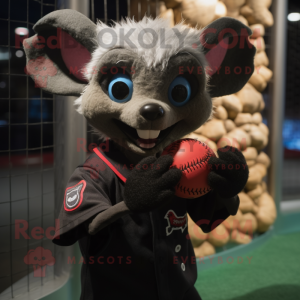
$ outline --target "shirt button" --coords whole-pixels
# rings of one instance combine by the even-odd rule
[[[175,252],[179,252],[181,249],[181,245],[177,245],[175,248]]]
[[[182,270],[185,271],[185,264],[183,262],[181,265]]]

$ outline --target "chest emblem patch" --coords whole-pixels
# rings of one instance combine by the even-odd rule
[[[167,220],[168,224],[168,225],[166,228],[166,234],[167,236],[171,234],[173,231],[174,230],[181,230],[182,233],[187,227],[187,214],[186,214],[183,216],[177,216],[175,212],[173,210],[169,210],[166,214],[164,218]]]
[[[76,209],[81,205],[83,198],[83,193],[85,189],[86,185],[86,184],[85,180],[82,180],[74,186],[67,188],[65,192],[64,203],[64,209],[67,211],[72,211]]]

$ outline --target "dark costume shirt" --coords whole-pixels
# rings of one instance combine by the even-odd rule
[[[123,201],[124,183],[109,166],[94,153],[87,160],[84,164],[76,168],[69,181],[65,194],[64,202],[59,217],[59,225],[53,242],[58,245],[66,246],[71,245],[78,241],[85,263],[82,264],[81,279],[82,290],[81,299],[123,299],[164,300],[183,299],[188,290],[194,285],[197,277],[197,270],[194,252],[188,233],[187,212],[195,222],[199,221],[207,228],[227,218],[229,214],[225,208],[216,210],[216,204],[211,192],[199,198],[190,200],[176,197],[166,206],[148,213],[133,213],[122,217],[93,236],[88,234],[87,227],[92,218],[99,213],[118,203]],[[128,177],[132,168],[136,167],[127,160],[122,152],[110,142],[108,151],[101,152],[122,176]]]

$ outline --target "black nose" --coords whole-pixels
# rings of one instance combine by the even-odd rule
[[[163,117],[164,113],[165,113],[162,107],[156,104],[148,104],[144,106],[140,109],[140,114],[146,119],[150,121],[153,121],[162,117]]]

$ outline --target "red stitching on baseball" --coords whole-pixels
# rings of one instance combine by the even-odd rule
[[[189,171],[194,171],[190,169],[193,167],[195,171],[195,166],[196,168],[200,167],[201,168],[203,163],[207,162],[212,155],[211,153],[207,153],[205,157],[200,159],[199,162],[197,157],[197,161],[196,163],[194,162],[190,162],[191,165],[189,165],[189,162],[185,165],[181,167],[180,166],[180,170],[184,172],[187,171],[189,174]]]
[[[207,188],[207,187],[196,189],[192,188],[191,190],[188,188],[187,188],[184,186],[178,184],[177,187],[177,188],[181,190],[180,191],[185,193],[186,191],[190,196],[191,194],[196,195],[194,194],[199,195],[205,194],[211,190],[211,188]]]
[[[163,151],[162,155],[170,155],[174,157],[174,161],[170,167],[179,168],[183,174],[181,179],[175,188],[175,192],[178,197],[190,199],[194,198],[198,198],[209,192],[211,189],[208,184],[207,177],[210,172],[209,159],[216,156],[213,150],[209,148],[206,144],[198,140],[189,139],[187,138],[175,142],[170,145]]]

